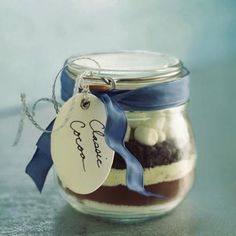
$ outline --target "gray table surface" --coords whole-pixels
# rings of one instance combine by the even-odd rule
[[[15,114],[2,113],[0,119],[0,235],[123,235],[228,235],[236,235],[236,176],[235,133],[236,129],[235,118],[236,112],[232,109],[235,105],[235,91],[236,83],[234,77],[235,62],[221,67],[208,68],[204,70],[192,72],[192,98],[190,106],[190,113],[195,131],[198,149],[197,177],[192,191],[179,207],[166,216],[146,222],[128,225],[123,225],[107,222],[80,214],[70,207],[60,196],[55,186],[52,173],[48,176],[43,193],[39,194],[30,178],[24,173],[24,169],[35,150],[35,143],[40,133],[28,123],[25,128],[22,139],[17,147],[11,147],[19,117]],[[40,108],[38,119],[43,120],[45,125],[54,114],[48,115],[49,108]]]

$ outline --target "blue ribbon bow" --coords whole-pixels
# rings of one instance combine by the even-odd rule
[[[145,111],[158,110],[178,106],[189,100],[189,76],[185,75],[180,79],[164,83],[154,84],[133,90],[119,90],[97,91],[92,91],[104,104],[106,109],[107,117],[105,132],[105,140],[108,146],[120,155],[124,160],[126,164],[126,183],[128,188],[145,196],[151,196],[159,198],[163,198],[163,196],[149,192],[144,189],[143,172],[143,168],[137,159],[129,151],[124,144],[124,139],[127,127],[127,120],[124,111]],[[48,172],[52,165],[53,164],[50,152],[50,133],[43,133],[37,143],[37,149],[32,159],[26,168],[26,173],[31,176],[39,191],[41,192]],[[62,83],[61,93],[62,99],[66,101],[73,95],[74,81],[70,79],[64,70],[61,77],[61,85]],[[52,130],[54,119],[47,128],[47,130]]]

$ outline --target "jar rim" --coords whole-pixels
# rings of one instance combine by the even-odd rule
[[[102,83],[104,86],[104,81],[100,78],[111,79],[115,82],[116,88],[123,89],[145,86],[146,84],[169,82],[181,78],[184,70],[181,60],[170,55],[157,52],[134,50],[124,50],[122,51],[116,51],[92,53],[79,55],[72,57],[67,60],[67,66],[65,70],[69,76],[73,79],[85,71],[91,71],[95,75],[88,79],[90,83],[97,85]]]

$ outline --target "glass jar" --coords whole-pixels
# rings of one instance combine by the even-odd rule
[[[129,190],[126,185],[126,167],[125,163],[119,154],[115,153],[113,164],[108,177],[101,187],[92,193],[83,195],[71,191],[57,176],[57,181],[61,194],[73,207],[81,212],[97,216],[105,217],[111,220],[126,221],[132,221],[143,220],[148,218],[165,214],[177,206],[189,191],[193,183],[196,155],[194,139],[191,124],[186,111],[187,105],[186,100],[175,105],[165,107],[163,106],[154,110],[131,111],[127,110],[125,112],[128,122],[128,126],[124,142],[126,147],[137,159],[142,165],[144,172],[144,186],[146,190],[166,197],[162,199],[144,196],[136,192]],[[62,92],[65,91],[63,84],[72,82],[78,75],[85,71],[93,71],[96,76],[86,78],[91,90],[105,90],[109,89],[124,90],[134,90],[145,86],[175,82],[187,76],[188,72],[184,69],[180,60],[164,54],[139,51],[124,51],[120,52],[104,53],[84,55],[67,59],[67,65],[62,74]],[[63,93],[62,98],[66,101],[70,95]],[[99,69],[94,61],[99,63],[101,68]],[[90,59],[85,59],[81,60],[81,57]],[[107,81],[112,81],[112,83],[107,83]]]

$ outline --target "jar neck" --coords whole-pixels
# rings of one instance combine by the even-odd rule
[[[189,78],[190,77],[186,76],[182,78],[175,81],[150,85],[146,86],[133,90],[128,90],[106,89],[99,89],[101,90],[95,88],[91,91],[95,96],[100,97],[107,96],[117,103],[121,106],[123,110],[136,111],[144,111],[159,110],[167,108],[179,106],[188,101],[189,97]],[[73,94],[73,90],[75,82],[63,71],[61,78],[62,88],[62,100],[68,100]]]
[[[132,80],[126,79],[123,78],[122,80],[111,78],[113,77],[104,77],[98,74],[92,74],[94,75],[84,77],[84,79],[88,85],[92,87],[94,91],[95,90],[107,90],[111,89],[126,90],[132,90],[140,88],[145,86],[164,83],[178,80],[189,74],[190,73],[186,70],[188,69],[183,68],[181,72],[179,74],[171,76],[163,77],[145,77],[136,78]],[[77,74],[72,74],[68,69],[64,71],[67,74],[70,79],[75,80],[79,75],[83,73],[83,71],[81,71]]]
[[[66,61],[66,65],[65,71],[70,78],[74,80],[84,72],[91,72],[91,76],[87,76],[84,78],[89,86],[106,86],[111,89],[126,90],[131,90],[154,84],[178,80],[188,74],[188,72],[183,66],[182,62],[178,59],[164,54],[138,51],[123,51],[119,52],[88,54],[70,58]]]

